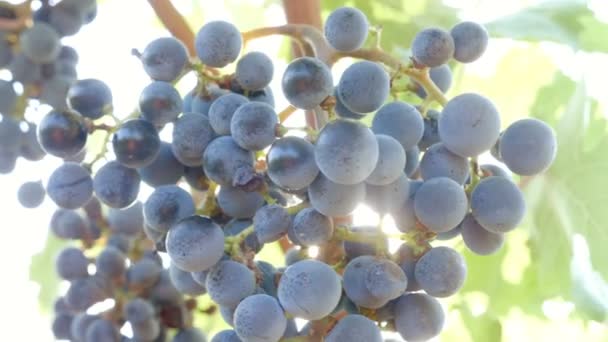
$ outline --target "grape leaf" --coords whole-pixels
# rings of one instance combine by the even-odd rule
[[[535,6],[530,7],[515,13],[485,24],[492,36],[505,37],[530,41],[550,41],[571,46],[572,48],[593,51],[608,52],[608,42],[600,37],[608,36],[608,24],[601,22],[588,7],[586,1],[580,0],[564,0],[554,1],[545,1]]]
[[[42,251],[32,257],[29,272],[30,276],[30,280],[35,282],[40,285],[40,290],[38,298],[41,311],[48,313],[52,310],[53,304],[57,296],[59,288],[60,280],[56,273],[54,261],[58,252],[68,244],[64,241],[59,239],[49,234]]]

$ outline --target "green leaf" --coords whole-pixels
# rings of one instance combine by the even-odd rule
[[[602,322],[607,318],[608,310],[608,285],[601,275],[594,270],[589,257],[589,252],[587,243],[583,237],[579,236],[575,236],[573,246],[573,256],[570,268],[571,269],[573,285],[573,297],[577,306],[584,316],[590,319]]]
[[[43,250],[39,253],[33,256],[31,261],[29,273],[30,273],[30,280],[35,282],[40,285],[40,290],[38,298],[41,311],[48,313],[52,310],[53,304],[58,294],[60,280],[55,271],[55,258],[59,251],[67,245],[66,241],[57,238],[50,233],[46,240]]]
[[[464,322],[471,336],[471,341],[485,341],[500,342],[502,339],[502,326],[499,320],[495,317],[488,313],[477,316],[473,315],[468,305],[461,305],[459,311]]]
[[[553,1],[546,1],[508,16],[496,20],[486,24],[487,29],[494,36],[511,38],[520,40],[535,41],[550,41],[567,45],[575,49],[581,49],[589,51],[595,51],[608,52],[608,42],[601,38],[608,35],[608,24],[600,21],[589,8],[585,0],[567,0]]]

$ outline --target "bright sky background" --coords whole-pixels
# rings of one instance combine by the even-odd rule
[[[42,248],[48,231],[48,223],[55,205],[47,198],[40,208],[33,210],[21,208],[16,199],[17,187],[24,182],[42,179],[46,184],[46,179],[59,163],[59,159],[48,157],[41,162],[33,163],[20,159],[15,172],[9,176],[0,176],[0,212],[4,226],[4,243],[0,251],[0,263],[4,276],[0,298],[3,308],[0,312],[0,320],[3,324],[2,339],[6,341],[53,341],[50,331],[50,318],[39,314],[37,299],[38,285],[29,281],[29,259]],[[100,6],[98,18],[76,36],[65,39],[65,43],[76,48],[80,55],[79,78],[98,78],[110,85],[114,96],[115,114],[120,117],[127,115],[136,107],[140,91],[149,81],[137,59],[130,55],[131,48],[143,49],[148,42],[167,33],[160,25],[156,24],[153,13],[145,1],[107,0]],[[568,74],[579,80],[584,73],[592,92],[605,103],[605,81],[608,77],[608,70],[605,66],[605,56],[585,55],[547,43],[545,48],[554,58],[556,64],[563,67]],[[445,3],[468,9],[463,12],[463,18],[483,22],[516,10],[534,1],[449,0]],[[467,73],[489,78],[503,54],[515,45],[511,41],[501,40],[492,42],[492,46],[481,60],[467,67]],[[220,19],[231,20],[231,14],[224,7],[223,1],[200,1],[206,20]],[[276,36],[250,43],[249,49],[263,51],[271,56],[277,55],[282,40]],[[286,64],[278,60],[275,65],[275,77],[273,85],[278,111],[287,104],[280,94],[279,81]],[[278,25],[285,23],[282,8],[277,4],[268,7],[263,14],[268,25]],[[608,18],[608,0],[595,0],[591,4],[603,18]],[[174,1],[186,15],[192,11],[192,1]],[[28,117],[40,117],[45,114],[47,109],[28,113]],[[335,70],[335,80],[346,63],[340,63]],[[265,0],[248,0],[248,4],[263,5]],[[184,82],[180,90],[184,93],[192,86]],[[150,190],[141,192],[144,200]],[[262,11],[251,15],[262,15]],[[235,0],[225,3],[239,3]]]

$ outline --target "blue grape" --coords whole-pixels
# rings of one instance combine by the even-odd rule
[[[471,194],[471,209],[473,216],[481,226],[490,231],[496,233],[505,233],[512,230],[521,223],[526,211],[526,204],[522,193],[512,181],[502,177],[488,177],[479,182]]]
[[[97,274],[102,276],[108,279],[119,279],[125,274],[126,268],[125,264],[126,260],[126,256],[119,250],[110,246],[108,246],[102,250],[102,251],[97,257],[96,262],[96,266]]]
[[[83,13],[79,10],[74,10],[66,6],[62,5],[60,6],[55,6],[51,8],[49,14],[48,23],[62,36],[71,36],[75,34],[80,30],[84,23],[84,17]]]
[[[181,293],[190,296],[197,296],[205,294],[207,291],[205,287],[199,283],[194,280],[190,272],[182,270],[172,263],[169,268],[169,276],[171,281],[177,290]]]
[[[174,184],[180,179],[184,173],[184,166],[177,159],[173,153],[171,144],[165,142],[161,142],[159,153],[152,163],[142,168],[137,169],[142,181],[153,187]]]
[[[134,119],[125,122],[119,126],[118,130],[114,132],[112,140],[113,149],[117,159],[120,163],[130,168],[139,168],[144,167],[152,163],[158,155],[160,148],[160,139],[157,131],[153,124],[145,120],[139,119]]]
[[[416,192],[414,202],[415,214],[419,221],[429,229],[438,233],[448,231],[458,225],[464,217],[468,209],[468,202],[467,197],[463,189],[459,184],[448,178],[442,177],[438,177],[425,181],[422,185]]]
[[[4,68],[8,66],[10,63],[13,57],[13,52],[9,43],[6,39],[5,35],[4,33],[0,33],[0,68]]]
[[[419,147],[415,146],[410,149],[406,151],[406,165],[404,169],[405,174],[409,177],[411,177],[415,174],[418,169],[420,160],[419,159],[420,152]]]
[[[198,94],[194,94],[192,99],[190,112],[206,115],[208,115],[211,105],[220,97],[229,93],[228,91],[217,86],[212,84]]]
[[[205,284],[211,299],[216,303],[222,306],[235,307],[245,298],[253,294],[256,286],[256,281],[254,273],[243,264],[229,260],[220,262],[208,271]]]
[[[12,76],[12,80],[25,84],[31,84],[40,81],[42,78],[42,70],[41,65],[37,64],[32,61],[22,53],[17,53],[13,58],[8,68],[11,72]]]
[[[540,120],[529,118],[516,121],[507,128],[500,139],[500,153],[502,160],[512,172],[521,175],[533,175],[543,172],[548,169],[556,156],[557,150],[557,143],[555,133],[552,128]]]
[[[156,305],[177,305],[181,304],[183,300],[183,296],[180,294],[171,281],[168,270],[161,270],[161,273],[156,283],[150,288],[148,293],[150,302],[151,301]]]
[[[216,134],[221,135],[230,135],[231,133],[230,127],[232,118],[236,110],[243,105],[250,101],[244,96],[237,94],[231,93],[229,94],[223,95],[216,99],[211,105],[208,112],[209,122]]]
[[[177,334],[173,337],[172,342],[206,342],[207,338],[203,332],[196,328],[190,327],[192,328],[184,328],[179,330]]]
[[[137,201],[132,205],[123,209],[110,208],[107,215],[107,220],[109,225],[109,229],[114,233],[119,234],[123,234],[129,236],[134,236],[143,231],[144,222],[143,213],[143,206],[141,202]]]
[[[442,93],[446,93],[450,89],[452,82],[452,73],[450,68],[448,64],[444,64],[436,67],[430,68],[429,73],[430,78],[437,87]],[[421,98],[426,98],[427,94],[424,88],[418,84],[418,88],[416,90],[416,94]]]
[[[89,172],[83,167],[76,163],[68,162],[57,168],[50,176],[47,185],[47,192],[50,198],[60,207],[67,209],[75,209],[81,207],[89,201],[93,193],[93,181]]]
[[[60,252],[55,261],[55,267],[60,277],[66,280],[73,280],[88,277],[88,267],[89,261],[80,249],[72,247],[67,247]]]
[[[156,188],[144,203],[144,214],[145,222],[152,228],[161,232],[167,232],[170,228],[181,220],[195,214],[195,206],[192,198],[190,194],[181,188],[175,185],[164,185]]]
[[[76,114],[65,112],[52,111],[45,115],[39,125],[37,134],[40,144],[45,151],[52,155],[63,158],[75,155],[83,149],[87,140],[88,131],[81,117]]]
[[[18,156],[18,151],[10,150],[6,150],[0,149],[0,174],[6,174],[10,173],[14,170]]]
[[[266,243],[278,240],[281,237],[286,234],[292,223],[292,219],[286,209],[276,204],[270,204],[272,205],[267,205],[260,208],[255,212],[253,219],[254,230],[258,238],[261,243]]]
[[[325,339],[326,342],[340,342],[344,341],[355,342],[382,342],[383,340],[380,329],[373,321],[364,316],[355,314],[351,314],[346,316],[339,320],[337,324],[334,326]]]
[[[59,209],[54,212],[51,218],[50,227],[53,233],[58,237],[62,239],[83,239],[86,235],[89,228],[86,222],[76,211],[63,209]]]
[[[87,329],[86,334],[85,340],[88,341],[120,342],[119,332],[117,328],[112,321],[102,318],[100,318],[91,323]]]
[[[45,23],[35,23],[32,27],[22,32],[19,38],[19,42],[21,50],[26,56],[34,62],[39,64],[52,62],[58,57],[61,48],[60,41],[60,37],[54,29]]]
[[[324,30],[325,37],[331,46],[336,50],[346,52],[353,51],[360,48],[367,38],[369,25],[365,14],[356,8],[348,7],[340,7],[331,12],[325,23]]]
[[[406,175],[402,171],[400,175],[394,182],[384,185],[379,186],[368,184],[366,186],[366,197],[365,202],[374,210],[380,214],[391,213],[399,210],[406,204],[409,185],[409,181]]]
[[[72,339],[71,332],[70,328],[73,322],[73,315],[66,313],[62,313],[55,316],[53,320],[51,328],[54,336],[57,340],[68,340]]]
[[[295,247],[290,247],[285,254],[285,266],[289,266],[299,261],[305,260],[309,258],[305,251],[299,248]]]
[[[3,113],[3,122],[7,118],[9,118],[8,114],[12,113],[14,109],[15,105],[17,101],[17,95],[15,91],[11,82],[0,80],[0,113]]]
[[[147,45],[140,58],[145,72],[153,79],[158,81],[171,82],[177,79],[188,62],[188,53],[183,43],[177,39],[172,37],[163,37],[154,40]]]
[[[402,337],[408,341],[426,341],[438,335],[441,331],[443,327],[445,319],[445,315],[439,302],[434,298],[422,293],[410,293],[401,297],[396,306],[395,313],[395,327]]]
[[[424,249],[423,251],[414,250],[414,248],[406,243],[403,243],[399,248],[396,253],[395,258],[396,261],[404,272],[408,280],[407,287],[406,291],[410,292],[420,290],[420,286],[417,281],[415,275],[415,268],[417,263],[420,258],[424,253]],[[430,244],[427,242],[419,247],[430,250],[431,248]]]
[[[428,294],[434,297],[447,297],[456,293],[463,286],[467,273],[467,268],[463,257],[456,251],[448,247],[441,246],[433,248],[422,256],[417,262],[415,268],[415,276],[416,280],[422,289]]]
[[[428,28],[417,33],[411,46],[413,59],[418,63],[428,67],[436,67],[446,63],[454,55],[454,41],[451,34],[439,28]]]
[[[116,249],[125,254],[130,252],[131,247],[131,242],[132,242],[130,238],[124,235],[120,234],[113,234],[108,237],[106,244],[106,246],[112,247]]]
[[[197,272],[207,270],[217,263],[222,257],[224,253],[224,235],[220,227],[208,218],[197,216],[192,216],[182,220],[174,226],[171,229],[167,235],[166,242],[167,251],[173,263],[181,269],[190,272]]]
[[[220,68],[225,66],[235,61],[240,53],[242,42],[241,32],[233,24],[223,21],[212,21],[205,24],[199,31],[196,36],[195,43],[196,52],[202,63],[211,67]]]
[[[100,317],[99,316],[86,314],[87,313],[83,312],[75,315],[73,319],[70,327],[71,337],[74,341],[79,342],[85,342],[86,331],[91,324]]]
[[[407,287],[407,279],[405,273],[399,266],[390,260],[366,255],[353,258],[347,265],[344,271],[344,289],[347,296],[357,305],[368,308],[377,309],[403,294]]]
[[[162,266],[157,263],[153,260],[147,258],[143,258],[133,263],[132,263],[127,272],[127,277],[128,283],[131,288],[138,289],[148,289],[152,287],[159,279],[162,272]]]
[[[203,154],[206,148],[213,139],[215,135],[211,126],[208,118],[202,115],[193,113],[186,113],[179,118],[174,124],[172,145],[171,145],[174,156],[183,164],[190,167],[201,166],[203,161]]]
[[[315,146],[315,159],[318,166],[323,175],[333,182],[341,184],[351,185],[359,183],[365,180],[374,171],[379,157],[379,151],[378,142],[371,130],[361,123],[353,120],[343,119],[338,119],[327,124],[320,133]]]
[[[69,89],[67,97],[70,107],[85,117],[93,119],[101,118],[104,114],[112,108],[113,97],[110,88],[103,82],[96,79],[84,79],[76,81]]]
[[[209,179],[221,185],[232,185],[235,173],[241,168],[253,169],[254,159],[253,153],[242,148],[238,145],[232,137],[228,136],[222,136],[211,141],[205,150],[203,156],[203,168]]]
[[[465,244],[472,252],[481,255],[489,255],[498,251],[504,243],[504,234],[491,232],[482,227],[475,219],[472,215],[467,215],[461,224],[462,228],[462,237]]]
[[[144,299],[140,298],[134,298],[127,302],[123,309],[123,314],[124,318],[132,324],[142,323],[155,317],[155,309],[153,305],[148,301]]]
[[[360,61],[351,65],[343,72],[338,85],[338,96],[345,107],[354,112],[359,113],[369,113],[374,111],[381,107],[388,97],[390,89],[390,81],[389,76],[385,70],[377,63],[368,61]]]
[[[319,245],[329,241],[333,234],[334,230],[333,224],[330,218],[324,215],[312,208],[304,208],[294,218],[290,230],[293,230],[293,235],[295,235],[299,244],[304,246]]]
[[[43,201],[46,193],[44,187],[42,186],[42,182],[38,181],[36,182],[27,182],[23,184],[19,187],[18,194],[18,200],[21,205],[26,208],[35,208],[39,206]]]
[[[156,126],[161,126],[175,120],[180,113],[183,105],[181,96],[177,91],[170,83],[159,81],[154,81],[144,88],[141,93],[139,99],[139,107],[142,118],[151,122]]]
[[[315,161],[314,147],[310,142],[298,137],[289,136],[277,140],[273,143],[268,152],[266,158],[268,175],[273,182],[279,186],[286,189],[297,190],[305,188],[312,183],[319,173],[319,169]]]
[[[211,340],[211,342],[242,342],[242,341],[238,336],[234,330],[225,330],[218,332]]]
[[[241,57],[236,66],[235,77],[239,84],[246,90],[260,90],[267,86],[272,80],[274,68],[272,60],[265,54],[261,52],[257,52],[250,52]]]
[[[124,208],[132,204],[136,199],[139,192],[140,182],[140,177],[136,170],[124,166],[120,163],[116,161],[110,161],[98,170],[93,180],[93,187],[97,198],[105,204],[113,208]]]
[[[420,172],[423,179],[426,180],[439,177],[444,177],[449,178],[460,184],[464,184],[469,176],[469,167],[467,159],[453,153],[449,150],[441,143],[436,143],[428,148],[420,162]]]
[[[333,92],[333,81],[330,69],[323,62],[318,59],[310,57],[301,57],[292,61],[287,67],[282,78],[282,90],[289,103],[298,108],[310,110],[315,108]]]
[[[365,117],[367,115],[365,114],[356,113],[347,108],[342,102],[339,96],[338,95],[338,90],[337,86],[334,90],[333,97],[334,95],[336,103],[334,109],[334,110],[337,116],[341,118],[345,118],[350,119],[359,120]]]
[[[59,56],[58,54],[57,60],[75,65],[78,64],[79,58],[78,52],[73,47],[65,45],[63,45],[60,49]]]
[[[55,77],[51,79],[44,82],[39,96],[39,100],[43,103],[47,104],[57,110],[67,110],[68,108],[66,97],[70,87],[73,81],[63,77]]]
[[[393,101],[381,107],[376,114],[372,122],[372,131],[376,134],[382,134],[390,136],[398,140],[406,151],[416,146],[422,137],[424,132],[424,123],[420,114],[416,108],[404,102],[398,101]]]
[[[480,170],[487,176],[496,176],[505,178],[510,180],[511,178],[510,174],[506,170],[499,166],[492,164],[484,164],[480,165]]]
[[[452,28],[450,32],[454,42],[454,52],[453,56],[455,60],[464,63],[469,63],[478,59],[485,51],[487,47],[489,38],[488,33],[484,27],[476,23],[468,21],[464,21],[457,24]]]
[[[366,179],[366,183],[379,186],[383,185],[387,185],[396,181],[403,174],[403,170],[406,164],[406,157],[405,152],[401,144],[397,140],[390,136],[381,134],[377,134],[376,137],[378,143],[379,155],[377,163],[373,171]]]
[[[319,174],[314,182],[308,188],[308,194],[311,206],[324,215],[332,217],[341,216],[345,216],[351,213],[356,207],[360,203],[365,199],[365,183],[361,183],[352,185],[346,185],[335,183],[328,179],[323,174]]]
[[[452,98],[444,107],[438,123],[439,132],[442,142],[450,151],[463,157],[471,157],[476,156],[490,149],[495,143],[499,136],[500,130],[500,119],[499,114],[493,103],[486,98],[480,95],[472,93],[465,93]]]
[[[440,138],[438,128],[438,121],[441,113],[433,109],[429,109],[426,116],[423,121],[424,121],[424,130],[423,135],[418,144],[418,149],[425,150],[430,147],[430,146],[440,142]]]
[[[80,278],[72,281],[65,295],[66,304],[73,310],[78,311],[85,311],[92,305],[104,299],[105,295],[104,291],[92,277],[85,278]]]
[[[21,135],[19,148],[20,156],[27,160],[32,161],[38,161],[42,159],[46,154],[40,145],[37,138],[37,126],[32,123],[28,123],[27,131],[22,133]]]
[[[438,233],[436,237],[437,240],[442,240],[440,241],[448,240],[452,239],[458,236],[460,236],[462,229],[462,221],[459,225],[446,232]]]
[[[304,260],[295,263],[287,268],[280,279],[278,289],[278,297],[282,307],[289,313],[295,316],[309,320],[315,320],[323,318],[332,312],[340,300],[342,289],[340,278],[332,268],[322,262],[315,260]]]
[[[241,147],[247,150],[254,151],[259,151],[270,145],[275,140],[276,134],[276,127],[278,123],[278,118],[273,108],[265,103],[257,102],[249,102],[239,107],[235,112],[231,120],[230,131],[235,142]]]
[[[4,151],[16,152],[19,148],[20,128],[18,122],[8,115],[1,115],[0,118],[0,149]],[[1,87],[1,82],[0,85],[0,90],[4,90]]]
[[[259,192],[246,192],[237,188],[229,186],[221,186],[220,190],[217,196],[217,203],[221,210],[227,215],[234,218],[241,219],[252,218],[258,209],[262,207],[264,203],[264,198]]]
[[[282,336],[286,328],[287,322],[283,310],[276,299],[270,296],[263,294],[257,294],[245,298],[237,307],[234,313],[234,327],[237,334],[242,340],[250,342],[269,342],[278,341]]]

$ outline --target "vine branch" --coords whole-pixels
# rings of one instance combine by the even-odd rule
[[[170,0],[148,0],[149,3],[162,23],[174,37],[182,41],[189,51],[190,56],[195,56],[196,53],[194,45],[195,35],[181,14],[177,10]]]

